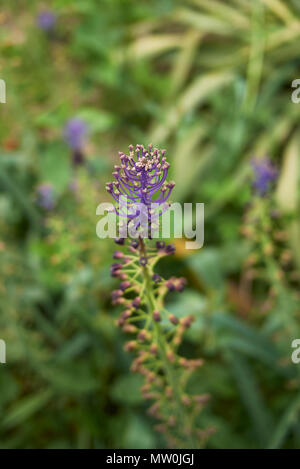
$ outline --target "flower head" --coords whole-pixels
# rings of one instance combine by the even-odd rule
[[[154,149],[150,143],[147,150],[143,145],[136,145],[135,151],[132,145],[129,146],[129,155],[119,151],[120,159],[120,165],[116,165],[113,174],[116,181],[107,183],[106,188],[119,205],[115,212],[121,216],[125,216],[130,220],[134,219],[140,212],[140,208],[136,208],[137,204],[146,207],[148,221],[151,215],[153,220],[163,213],[170,206],[166,203],[175,185],[175,182],[167,182],[167,176],[170,165],[166,160],[165,150]],[[164,204],[162,209],[156,217],[151,214],[151,207],[156,206],[161,206]],[[122,210],[125,206],[130,209],[124,214]],[[121,199],[126,198],[126,203]]]
[[[266,194],[272,182],[275,181],[278,176],[278,172],[272,162],[267,158],[260,160],[256,160],[252,161],[252,166],[254,173],[255,178],[253,183],[253,187],[254,187],[258,195],[262,197]]]
[[[37,204],[47,210],[52,210],[55,206],[53,189],[51,185],[49,184],[41,184],[37,189]]]
[[[40,28],[45,31],[49,31],[53,29],[56,23],[56,16],[52,11],[48,10],[44,10],[38,15],[37,19],[37,23]]]
[[[78,118],[73,118],[68,121],[65,127],[64,132],[64,136],[67,143],[72,149],[77,151],[81,150],[84,144],[84,140],[87,134],[88,128],[86,123],[82,120]]]

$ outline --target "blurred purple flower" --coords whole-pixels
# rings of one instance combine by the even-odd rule
[[[254,174],[254,179],[253,186],[260,197],[264,196],[267,192],[269,188],[271,183],[277,179],[278,175],[278,171],[270,159],[266,158],[259,160],[252,160],[252,166]]]
[[[37,189],[37,204],[47,210],[51,210],[53,209],[55,205],[54,198],[54,194],[52,186],[49,184],[41,184]]]
[[[68,121],[65,127],[64,132],[64,136],[67,143],[72,149],[78,152],[83,148],[84,140],[87,134],[88,128],[87,124],[82,120],[78,118],[73,118]]]
[[[50,31],[54,28],[56,21],[56,16],[52,11],[48,10],[44,10],[38,15],[37,19],[37,23],[40,28],[45,31]]]

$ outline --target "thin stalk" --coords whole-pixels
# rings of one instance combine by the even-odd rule
[[[158,322],[152,321],[157,340],[157,342],[159,353],[166,376],[173,393],[176,405],[176,411],[179,425],[184,427],[186,422],[186,414],[181,399],[181,393],[174,370],[167,357],[167,345],[165,337]],[[148,265],[144,265],[143,268],[143,274],[145,281],[145,291],[147,302],[149,318],[149,322],[151,321],[152,315],[157,308],[156,301],[154,296],[151,282],[151,278]],[[146,257],[146,247],[144,242],[140,237],[139,244],[140,252],[143,257]],[[191,436],[187,443],[191,443],[191,448],[197,448],[197,446],[192,436]]]

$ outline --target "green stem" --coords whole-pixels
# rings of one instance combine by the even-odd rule
[[[160,325],[156,322],[152,321],[157,340],[157,342],[159,353],[168,382],[173,392],[174,398],[176,405],[176,410],[178,421],[178,428],[185,427],[185,423],[187,422],[186,415],[181,399],[181,391],[178,384],[176,374],[167,357],[167,344]],[[145,291],[147,299],[149,319],[151,322],[153,311],[158,310],[153,292],[149,268],[147,265],[143,267],[143,273],[145,281]],[[146,257],[146,249],[144,241],[140,238],[140,251],[143,256]],[[198,448],[191,434],[190,441],[185,435],[183,439],[187,439],[186,444],[190,443],[192,448]]]

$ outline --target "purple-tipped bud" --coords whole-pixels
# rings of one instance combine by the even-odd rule
[[[171,277],[170,279],[165,282],[165,284],[169,291],[176,291],[181,292],[183,291],[186,284],[186,279],[182,277],[181,278]]]
[[[128,309],[126,310],[121,314],[121,318],[125,320],[129,318],[131,315],[131,311],[132,310]]]
[[[141,303],[141,299],[140,297],[136,297],[132,302],[132,306],[135,308],[138,308],[139,307]]]
[[[123,296],[123,291],[121,290],[113,290],[111,294],[112,300],[115,300]]]
[[[144,330],[141,330],[138,335],[138,340],[141,342],[145,342],[148,338],[149,340],[149,335],[148,331]]]
[[[113,258],[116,259],[120,259],[124,258],[124,256],[123,252],[119,251],[115,251],[113,255]]]
[[[124,347],[125,351],[130,352],[135,350],[138,346],[137,342],[135,341],[129,341],[128,343],[127,341]]]
[[[116,238],[115,237],[114,242],[119,245],[124,245],[125,241],[125,238]]]
[[[161,316],[159,311],[154,311],[153,314],[153,320],[156,322],[160,322],[161,320]]]
[[[137,327],[131,324],[124,324],[123,329],[124,332],[127,333],[136,333],[138,329],[137,328]]]
[[[186,317],[181,319],[180,322],[182,326],[186,329],[190,327],[192,323],[195,319],[193,315],[190,315]]]
[[[112,304],[115,306],[119,305],[123,305],[126,301],[125,298],[121,297],[118,298],[112,301]]]
[[[128,281],[123,281],[122,283],[121,281],[120,288],[120,289],[124,291],[130,287],[131,285],[132,284]]]
[[[130,243],[131,247],[135,249],[137,249],[139,245],[138,241],[134,240],[133,239]]]
[[[115,263],[113,265],[112,263],[111,270],[111,276],[114,277],[119,277],[121,273],[121,270],[123,266],[124,265]]]
[[[170,314],[168,318],[170,322],[174,325],[177,325],[179,321],[177,317],[175,315],[171,314]]]

